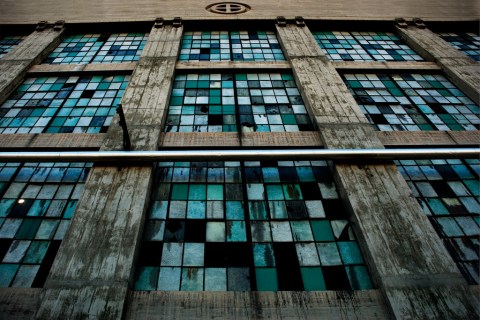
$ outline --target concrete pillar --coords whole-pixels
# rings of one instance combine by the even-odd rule
[[[121,319],[124,311],[124,306],[129,288],[133,282],[135,257],[142,238],[144,217],[149,202],[150,188],[153,170],[152,166],[108,167],[96,165],[87,180],[84,193],[79,203],[70,228],[63,241],[44,287],[39,308],[36,315],[36,319],[82,319],[86,318]],[[169,101],[175,63],[180,45],[182,27],[166,26],[152,29],[149,39],[122,100],[133,150],[157,150],[162,120]],[[115,117],[101,150],[122,150],[122,132]]]
[[[456,86],[460,88],[464,93],[477,103],[480,101],[480,64],[476,62],[462,52],[456,49],[451,45],[435,33],[426,28],[421,29],[415,26],[409,26],[406,28],[397,28],[398,33],[406,42],[410,46],[426,59],[435,61],[443,70]]]
[[[371,164],[360,164],[335,163],[334,173],[338,188],[351,214],[351,218],[371,272],[377,285],[382,292],[393,318],[400,319],[427,319],[477,318],[479,314],[478,301],[469,291],[466,282],[461,274],[403,179],[393,163]],[[302,28],[295,25],[288,25],[284,27],[277,26],[280,41],[291,64],[294,75],[309,111],[317,123],[320,136],[326,148],[383,148],[383,146],[339,75],[319,47],[307,27]]]
[[[28,36],[1,59],[0,60],[0,105],[4,102],[17,86],[22,82],[25,75],[30,67],[41,62],[53,49],[57,47],[64,33],[64,27],[57,31],[47,27],[44,31],[35,31]]]

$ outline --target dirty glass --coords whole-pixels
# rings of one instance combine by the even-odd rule
[[[236,132],[240,131],[247,132],[286,132],[313,131],[313,126],[295,82],[291,74],[280,73],[240,74],[180,74],[175,77],[167,118],[164,131],[169,132]]]
[[[46,64],[77,64],[100,63],[116,63],[138,61],[141,53],[148,39],[148,34],[140,33],[116,33],[112,34],[104,33],[102,34],[80,34],[67,36],[60,44],[47,58],[43,63]]]
[[[327,163],[323,161],[274,161],[270,162],[194,162],[158,163],[152,197],[137,269],[135,290],[242,291],[317,290],[357,290],[373,288],[350,222],[340,199]]]
[[[70,76],[27,78],[16,90],[0,107],[0,133],[91,133],[106,132],[111,122],[130,79],[128,75],[117,75],[115,76],[90,76],[86,77]]]
[[[455,48],[463,52],[477,62],[480,61],[480,36],[474,33],[470,33],[439,33],[439,36],[449,43]]]
[[[343,79],[354,96],[359,106],[370,122],[380,131],[421,131],[439,130],[443,131],[456,130],[478,130],[480,123],[480,110],[478,105],[464,94],[442,75],[435,74],[342,74]]]
[[[0,59],[13,49],[12,48],[20,43],[26,37],[22,36],[5,36],[0,39]]]
[[[42,287],[46,279],[62,240],[67,231],[76,206],[83,191],[84,184],[92,165],[84,163],[0,163],[0,287]]]
[[[272,61],[285,60],[278,40],[274,32],[268,31],[195,31],[196,32],[188,31],[183,35],[179,61]]]
[[[476,159],[464,160],[457,159],[445,160],[404,160],[396,161],[397,166],[412,190],[412,194],[416,197],[425,213],[465,277],[470,284],[479,284],[479,265],[480,211],[480,184],[479,180],[480,168],[480,160]],[[411,178],[412,167],[424,173],[422,179],[415,175]]]
[[[334,61],[421,61],[424,59],[417,54],[395,34],[388,32],[358,32],[336,31],[326,31],[322,32],[313,32],[313,35],[319,45],[325,52],[330,59]]]

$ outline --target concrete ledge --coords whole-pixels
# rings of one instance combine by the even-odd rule
[[[290,64],[286,61],[264,62],[239,62],[235,61],[213,62],[208,61],[206,62],[176,62],[176,70],[190,70],[205,69],[214,70],[231,69],[235,70],[250,69],[259,70],[257,69],[290,70]]]
[[[441,69],[436,63],[432,62],[406,62],[400,61],[396,62],[376,61],[371,62],[359,61],[332,61],[333,66],[340,71],[354,70],[363,71],[370,70],[375,71],[390,70],[413,71],[440,71]]]
[[[0,148],[4,149],[15,148],[20,148],[24,149],[29,148],[50,148],[73,149],[82,149],[80,148],[96,149],[100,148],[104,139],[105,135],[104,133],[90,134],[77,134],[73,133],[53,134],[43,133],[45,134],[0,134]]]
[[[125,319],[131,320],[136,319],[146,320],[153,319],[388,319],[387,309],[383,302],[382,296],[379,290],[368,290],[364,291],[353,291],[295,292],[291,291],[277,292],[165,292],[161,291],[141,292],[131,291],[127,300]]]
[[[62,73],[66,72],[71,73],[80,73],[84,74],[89,73],[100,73],[109,72],[128,73],[132,73],[138,62],[130,62],[128,63],[99,64],[64,64],[60,65],[46,64],[35,65],[28,70],[28,74],[32,76],[37,74],[54,73]]]

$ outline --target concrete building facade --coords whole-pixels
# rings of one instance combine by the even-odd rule
[[[41,4],[20,0],[0,3],[0,152],[124,151],[125,139],[116,108],[122,105],[132,151],[251,150],[285,150],[294,155],[281,158],[196,156],[161,162],[137,161],[25,160],[0,162],[0,319],[190,319],[194,318],[301,319],[478,319],[479,297],[480,164],[477,155],[469,158],[415,158],[415,148],[478,148],[480,80],[478,23],[480,6],[476,1],[383,2],[368,0],[354,2],[268,1],[219,2],[165,1],[88,1],[73,3],[51,0]],[[413,158],[381,160],[372,158],[324,161],[296,155],[297,150],[410,149]]]

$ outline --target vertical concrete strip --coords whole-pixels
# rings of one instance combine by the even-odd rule
[[[435,61],[443,70],[456,86],[457,86],[468,96],[478,104],[480,100],[480,63],[476,62],[462,52],[456,49],[438,35],[427,28],[421,29],[414,26],[410,26],[406,28],[396,28],[401,37],[415,50],[426,59]]]
[[[44,288],[39,309],[36,315],[36,319],[121,319],[129,287],[133,280],[135,255],[140,243],[143,230],[144,215],[148,206],[150,185],[153,171],[152,166],[136,166],[122,167],[120,163],[117,167],[107,167],[96,165],[88,178],[83,195],[79,203],[71,225],[62,243]],[[149,39],[122,100],[133,150],[157,150],[162,120],[169,101],[175,63],[180,45],[182,28],[165,27],[151,30]],[[122,150],[122,132],[118,125],[118,118],[114,118],[101,150]]]
[[[12,51],[8,53],[2,58],[0,60],[0,104],[2,104],[19,84],[23,81],[24,76],[30,67],[41,62],[59,43],[64,32],[64,29],[56,31],[51,28],[48,28],[43,31],[35,31],[28,36],[19,44],[13,47]]]
[[[476,318],[479,314],[477,298],[471,294],[465,281],[405,182],[392,163],[355,165],[336,162],[334,168],[335,179],[343,198],[350,210],[352,219],[371,273],[382,292],[393,317],[397,319],[427,319]],[[294,75],[309,111],[317,123],[320,136],[326,148],[383,148],[382,144],[333,66],[327,59],[306,27],[301,28],[294,25],[284,27],[277,27],[280,41],[290,61]]]

